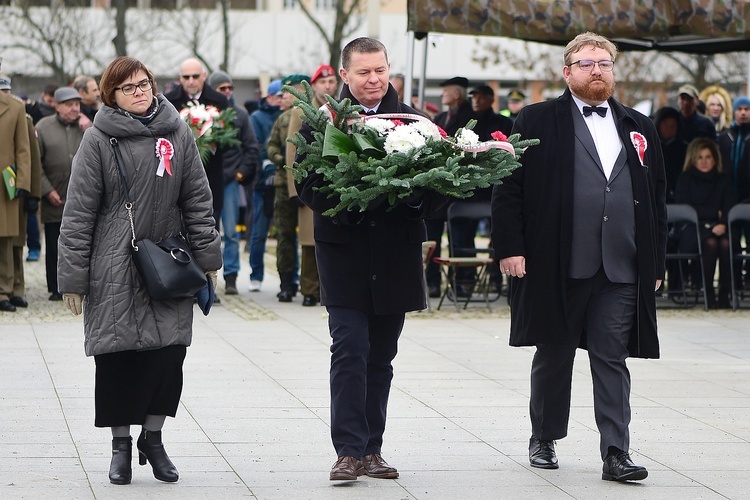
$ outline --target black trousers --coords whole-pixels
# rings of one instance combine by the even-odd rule
[[[58,255],[58,241],[60,234],[61,222],[48,222],[44,224],[45,240],[45,255],[46,277],[48,292],[53,293],[58,293],[57,271]]]
[[[608,447],[613,446],[625,451],[629,451],[629,425],[631,417],[630,399],[630,374],[626,365],[628,339],[635,317],[637,298],[637,288],[635,284],[621,284],[609,282],[602,268],[593,277],[586,279],[568,279],[567,290],[571,336],[567,345],[539,344],[532,362],[530,412],[533,436],[543,440],[561,439],[567,435],[570,410],[572,373],[575,355],[584,331],[585,333],[593,384],[595,420],[600,434],[600,448],[602,459],[606,458]]]
[[[386,422],[387,405],[393,374],[392,361],[397,353],[397,345],[404,323],[405,314],[375,315],[351,308],[328,306],[330,334],[333,340],[331,348],[330,388],[331,392],[331,432],[333,444],[338,456],[352,456],[357,458],[374,453],[380,453]]]

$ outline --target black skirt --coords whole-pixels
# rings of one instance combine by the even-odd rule
[[[182,368],[186,354],[186,345],[174,345],[154,350],[142,351],[125,351],[94,356],[96,365],[95,386],[95,427],[112,427],[143,424],[147,415],[162,415],[175,417],[180,398],[183,384]]]

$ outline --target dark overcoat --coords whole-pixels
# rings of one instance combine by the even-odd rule
[[[204,165],[209,184],[213,197],[213,204],[214,214],[220,213],[223,207],[224,179],[224,156],[226,148],[218,148],[214,155],[210,157],[208,164]],[[199,103],[208,106],[213,106],[222,111],[230,106],[226,97],[205,83],[200,96],[198,99]],[[190,100],[188,95],[181,84],[174,86],[171,90],[164,95],[179,112],[185,107]]]
[[[426,240],[426,228],[422,217],[434,212],[447,201],[446,197],[427,190],[417,209],[402,203],[389,212],[385,205],[366,212],[342,211],[332,218],[321,214],[339,203],[337,199],[331,199],[316,189],[326,184],[321,174],[313,173],[295,185],[300,198],[314,213],[314,236],[321,291],[321,303],[326,306],[348,307],[375,314],[397,314],[426,308],[422,266],[422,242]],[[417,113],[411,107],[399,102],[396,91],[390,86],[378,109],[378,113]],[[345,84],[340,97],[351,99],[354,104],[359,104]],[[305,124],[300,132],[311,141],[310,128]],[[296,162],[303,161],[299,155]]]
[[[513,133],[520,133],[523,138],[539,138],[541,144],[529,148],[521,157],[522,166],[494,189],[492,205],[492,242],[497,260],[513,256],[525,256],[527,276],[513,280],[511,303],[511,326],[510,345],[527,346],[539,343],[564,344],[576,333],[569,330],[565,290],[571,251],[573,219],[574,128],[570,90],[566,91],[559,99],[527,106],[522,110],[514,124]],[[656,280],[664,277],[667,230],[665,196],[665,173],[658,135],[651,121],[633,109],[625,107],[612,98],[608,103],[615,113],[617,129],[626,152],[632,181],[635,215],[638,276],[637,312],[628,346],[632,357],[659,358],[654,288]],[[639,132],[648,141],[643,166],[630,137],[630,132]],[[581,347],[586,348],[584,331]]]

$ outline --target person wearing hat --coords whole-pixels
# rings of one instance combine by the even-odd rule
[[[507,108],[501,111],[500,114],[514,121],[520,112],[526,104],[526,96],[520,89],[515,89],[510,91],[507,97]]]
[[[750,96],[740,96],[734,100],[732,108],[734,119],[730,127],[720,134],[718,141],[722,161],[723,173],[730,178],[730,183],[733,188],[738,202],[743,203],[750,201]],[[740,221],[737,225],[739,229],[737,239],[744,235],[746,241],[750,238],[750,223]],[[746,278],[750,273],[745,273]],[[737,283],[742,283],[738,279]]]
[[[179,84],[175,85],[164,95],[174,106],[178,111],[187,106],[188,102],[198,103],[207,106],[213,106],[222,111],[230,106],[227,98],[207,84],[207,72],[202,62],[195,58],[188,58],[180,64]],[[224,177],[223,173],[224,153],[228,148],[219,148],[211,157],[206,165],[204,165],[213,197],[213,213],[218,229],[223,207],[224,187]]]
[[[9,302],[16,307],[28,307],[25,290],[25,279],[23,255],[25,247],[28,241],[30,257],[32,253],[33,231],[36,230],[36,243],[39,244],[37,215],[41,193],[41,163],[37,136],[32,117],[26,113],[26,122],[30,148],[31,171],[30,176],[30,188],[28,192],[22,190],[22,210],[19,209],[19,234],[12,240],[13,254],[13,289]],[[11,94],[11,88],[0,88],[0,93]],[[22,102],[21,97],[13,96],[17,101]],[[4,75],[0,75],[0,82],[5,79]]]
[[[489,85],[479,85],[470,92],[472,108],[476,116],[477,123],[473,130],[479,137],[479,141],[488,141],[492,140],[491,134],[496,131],[500,131],[507,136],[510,136],[513,124],[510,119],[495,112],[493,108],[495,100],[494,90]]]
[[[224,200],[221,218],[224,244],[223,251],[223,276],[225,283],[225,294],[230,295],[238,295],[238,290],[236,284],[237,275],[240,269],[240,257],[239,242],[240,238],[237,227],[239,221],[240,193],[240,184],[245,185],[251,184],[258,169],[258,145],[253,128],[250,123],[248,112],[235,104],[233,94],[234,88],[232,79],[227,73],[220,71],[215,71],[208,79],[209,86],[225,96],[236,111],[234,126],[238,131],[237,138],[240,142],[240,146],[236,148],[230,148],[225,152],[223,164],[224,186]]]
[[[300,291],[303,297],[302,306],[316,306],[320,300],[320,289],[315,252],[315,244],[313,230],[313,214],[312,210],[300,202],[294,182],[292,170],[287,170],[287,182],[289,198],[298,206],[298,237],[301,250],[300,259]],[[313,74],[310,81],[314,96],[314,106],[319,107],[326,103],[325,95],[336,96],[338,88],[338,80],[334,67],[322,63]],[[287,139],[293,138],[302,126],[302,119],[303,111],[299,108],[293,108],[290,115],[290,120],[287,135]],[[286,165],[293,165],[296,157],[296,146],[287,141],[286,152]]]
[[[81,143],[84,132],[79,126],[81,96],[77,90],[71,87],[59,87],[54,94],[56,114],[41,119],[36,126],[38,135],[42,170],[42,188],[41,221],[44,225],[45,243],[45,256],[47,287],[50,294],[49,300],[61,301],[63,296],[59,293],[57,280],[58,242],[63,211],[71,172],[72,161]]]
[[[262,98],[258,109],[250,115],[250,120],[255,132],[260,149],[259,154],[260,169],[255,182],[250,189],[247,185],[245,191],[247,198],[248,206],[252,206],[252,219],[247,226],[252,228],[249,234],[249,263],[251,269],[249,291],[254,292],[260,291],[264,277],[264,257],[273,209],[273,188],[272,184],[275,168],[273,162],[267,156],[267,142],[274,124],[281,112],[279,107],[283,94],[281,80],[277,79],[269,83],[266,96]]]
[[[0,182],[0,312],[14,312],[19,307],[23,307],[27,305],[23,295],[18,295],[15,286],[16,277],[14,263],[17,259],[14,247],[14,240],[26,234],[21,232],[20,219],[23,213],[26,195],[31,189],[32,169],[29,136],[24,104],[15,97],[8,94],[11,88],[11,78],[0,75],[0,98],[0,168],[4,169],[10,165],[15,165],[15,197],[11,199],[5,182]]]
[[[273,213],[276,226],[277,250],[277,268],[280,280],[280,290],[277,295],[279,302],[291,302],[298,289],[298,277],[297,273],[299,258],[296,229],[298,222],[298,204],[290,198],[288,183],[288,177],[285,170],[288,131],[292,113],[292,104],[296,98],[290,92],[284,92],[281,103],[282,113],[274,124],[268,140],[267,151],[269,158],[273,162],[277,172],[273,179],[274,193]],[[302,74],[292,74],[281,80],[283,86],[291,86],[301,91],[303,81],[310,82],[310,77]]]
[[[468,96],[469,80],[464,77],[457,76],[444,81],[439,84],[443,89],[441,93],[441,102],[446,110],[436,115],[433,121],[450,136],[454,136],[457,131],[464,126],[472,119],[476,119],[476,114],[472,108],[472,104]],[[425,221],[427,226],[428,240],[440,242],[442,241],[447,214],[447,206]],[[441,296],[441,275],[439,265],[433,261],[427,264],[426,274],[429,296],[434,298]],[[439,258],[442,252],[440,244],[438,244],[433,255]],[[467,287],[459,287],[459,292],[463,297],[468,292]]]
[[[689,144],[692,140],[698,137],[705,137],[717,141],[716,129],[711,119],[698,113],[697,109],[700,102],[699,92],[693,85],[685,84],[678,88],[678,105],[681,116],[680,132],[681,134],[680,138],[685,144]]]

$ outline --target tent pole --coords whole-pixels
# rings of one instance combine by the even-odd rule
[[[429,34],[422,39],[423,49],[422,66],[420,75],[419,79],[418,98],[418,107],[421,111],[424,107],[424,97],[426,82],[427,63],[429,43]]]
[[[407,49],[406,68],[404,82],[404,100],[407,104],[411,105],[411,93],[413,78],[414,55],[415,47],[415,37],[413,31],[407,31]]]

